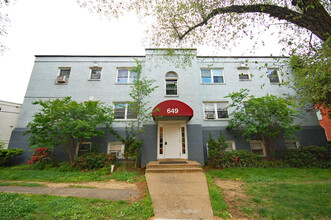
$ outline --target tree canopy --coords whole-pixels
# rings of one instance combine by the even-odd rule
[[[329,47],[327,41],[325,44],[310,53],[306,54],[299,54],[291,56],[290,61],[291,66],[293,70],[292,78],[293,78],[290,84],[296,92],[297,99],[301,104],[306,105],[316,104],[327,108],[331,107],[331,47]]]
[[[105,1],[101,0],[77,0],[82,7],[87,7],[93,12],[102,14],[108,16],[118,16],[129,11],[134,10],[139,14],[143,16],[150,16],[152,21],[151,35],[153,38],[153,43],[159,45],[173,45],[177,43],[185,46],[186,43],[203,44],[209,44],[221,46],[228,46],[230,42],[234,42],[242,37],[247,36],[251,38],[257,37],[267,29],[271,28],[278,27],[275,31],[282,33],[286,38],[286,43],[296,47],[298,42],[302,43],[302,40],[310,40],[311,33],[322,41],[326,41],[331,35],[331,18],[330,14],[331,8],[329,0],[255,0],[248,1],[244,0],[184,0],[168,1],[146,0],[128,0],[124,1],[116,0]]]
[[[96,101],[79,102],[72,100],[69,96],[62,99],[48,100],[44,101],[40,100],[33,103],[35,105],[39,105],[42,107],[40,111],[35,114],[33,120],[27,125],[28,129],[25,134],[30,134],[29,141],[29,145],[32,147],[38,148],[42,147],[53,148],[60,146],[64,146],[67,153],[68,153],[71,164],[73,164],[72,149],[77,154],[83,142],[92,137],[103,135],[105,133],[104,129],[97,129],[97,127],[103,125],[109,127],[113,120],[112,108],[111,109]]]
[[[276,148],[277,140],[283,136],[287,137],[296,138],[292,135],[299,129],[298,125],[295,125],[295,120],[298,116],[295,103],[278,96],[268,95],[261,97],[254,97],[253,95],[249,95],[247,89],[241,89],[240,92],[234,92],[225,97],[232,98],[232,102],[229,106],[233,108],[228,126],[228,129],[239,129],[243,136],[245,136],[249,141],[254,136],[263,142],[266,152],[267,159],[272,161],[274,154]]]

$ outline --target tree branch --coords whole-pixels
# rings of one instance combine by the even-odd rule
[[[275,18],[285,20],[289,22],[309,30],[312,32],[323,41],[326,41],[331,35],[331,18],[327,11],[325,10],[323,6],[309,9],[306,14],[297,12],[285,7],[275,6],[277,5],[259,4],[253,5],[235,5],[227,7],[219,8],[213,10],[199,23],[187,29],[184,33],[179,36],[179,40],[181,40],[188,34],[195,29],[199,27],[207,24],[209,20],[216,16],[221,14],[234,13],[242,14],[245,13],[262,13],[267,14]]]

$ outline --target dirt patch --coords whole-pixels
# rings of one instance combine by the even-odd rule
[[[250,197],[246,195],[244,190],[245,186],[245,183],[241,181],[227,180],[222,180],[218,178],[215,178],[215,184],[220,187],[221,191],[224,196],[224,200],[227,205],[228,205],[229,211],[233,218],[234,219],[249,219],[248,217],[243,214],[240,210],[244,204],[248,201]]]
[[[138,189],[138,186],[134,183],[128,183],[124,181],[118,181],[111,179],[113,180],[105,181],[93,182],[89,182],[61,183],[42,182],[28,181],[4,181],[6,182],[10,182],[15,183],[13,182],[22,183],[20,182],[29,183],[34,183],[43,184],[46,186],[44,187],[57,188],[77,187],[87,188],[116,189]]]

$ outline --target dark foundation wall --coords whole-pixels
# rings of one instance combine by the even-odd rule
[[[148,125],[144,127],[144,131],[142,135],[143,143],[141,154],[141,167],[146,167],[147,163],[151,161],[156,161],[157,159],[157,125]]]
[[[12,132],[8,148],[9,149],[15,148],[19,149],[23,149],[23,154],[14,158],[12,158],[14,159],[10,162],[14,164],[27,163],[33,153],[33,148],[32,150],[29,146],[28,148],[28,141],[29,135],[23,135],[23,132],[27,130],[26,128],[15,128]]]
[[[235,140],[236,150],[250,150],[250,143],[246,141],[246,139],[240,135],[239,131],[230,131],[226,130],[226,127],[203,127],[203,138],[204,154],[207,159],[207,153],[206,144],[209,139],[209,131],[213,138],[217,139],[219,136],[219,131],[221,130],[226,140]],[[299,141],[301,146],[312,145],[322,145],[327,143],[326,135],[322,127],[318,126],[303,127],[295,134]],[[280,138],[277,143],[277,150],[285,149],[285,140],[287,140],[290,138]]]
[[[187,126],[188,152],[188,159],[196,161],[203,165],[204,165],[205,160],[204,153],[203,144],[202,131],[202,127],[201,125],[189,124]]]

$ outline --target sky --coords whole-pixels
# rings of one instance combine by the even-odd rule
[[[11,21],[7,30],[8,34],[3,40],[7,49],[2,56],[0,54],[0,100],[18,103],[23,103],[24,97],[34,63],[35,55],[145,55],[144,35],[146,26],[138,20],[135,14],[128,14],[117,20],[116,19],[108,20],[97,15],[90,14],[87,9],[80,8],[76,0],[16,0],[15,4],[5,8]],[[275,39],[269,40],[266,46],[258,49],[251,53],[253,42],[247,41],[241,45],[231,50],[225,50],[214,52],[210,54],[211,49],[207,47],[201,47],[197,48],[198,55],[218,55],[222,56],[227,55],[239,56],[244,55],[256,55],[267,56],[271,54],[278,55],[280,50],[280,46],[274,44]],[[266,39],[270,36],[262,36]]]

